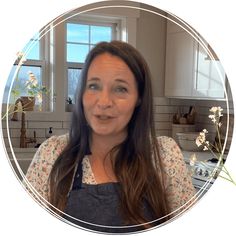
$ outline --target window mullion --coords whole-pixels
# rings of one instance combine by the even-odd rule
[[[91,25],[89,25],[89,44],[88,42],[89,46],[89,50],[90,50],[91,40]]]
[[[82,20],[74,21],[69,21],[67,25],[71,24],[73,25],[70,27],[66,27],[68,30],[72,30],[73,33],[77,34],[80,29],[80,27],[76,27],[72,24],[84,25],[88,26],[88,34],[86,30],[86,37],[81,38],[86,40],[86,42],[82,40],[78,40],[78,38],[68,37],[64,37],[67,38],[66,43],[66,48],[70,43],[72,49],[77,47],[73,45],[80,45],[81,49],[81,53],[83,53],[83,45],[88,45],[88,50],[90,51],[92,46],[94,46],[95,42],[91,41],[94,40],[98,42],[103,40],[107,40],[109,41],[115,39],[117,39],[118,34],[116,32],[116,26],[119,25],[115,22],[111,22],[111,20],[108,22],[102,22],[96,21],[96,19],[91,17],[91,21],[80,21]],[[66,68],[67,82],[65,85],[66,89],[67,87],[66,97],[70,96],[73,100],[75,87],[75,82],[78,81],[79,83],[79,74],[84,65],[83,61],[82,63],[75,62],[81,60],[80,58],[76,59],[76,54],[72,54],[74,53],[74,51],[70,49],[67,53],[66,58],[71,61],[66,61]],[[108,33],[111,28],[111,36],[110,33],[108,38],[106,35],[104,39],[104,35],[100,30],[104,29],[101,27],[105,27],[106,32]],[[92,38],[92,34],[94,29],[95,30],[94,34],[93,34],[95,38],[93,39]],[[84,31],[79,31],[80,34]],[[101,32],[101,36],[100,37],[100,32]],[[93,28],[93,26],[97,27]],[[98,27],[100,26],[101,28]],[[71,55],[70,53],[71,50]]]

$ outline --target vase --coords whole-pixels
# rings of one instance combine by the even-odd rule
[[[35,97],[33,96],[21,96],[18,101],[19,102],[23,103],[22,104],[23,110],[26,111],[33,111],[34,109],[35,101]]]
[[[73,112],[74,106],[74,104],[66,104],[66,112]]]

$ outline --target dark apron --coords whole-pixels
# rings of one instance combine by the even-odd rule
[[[119,183],[111,183],[97,184],[95,185],[82,183],[82,164],[80,164],[75,175],[73,185],[68,197],[65,212],[68,216],[65,216],[64,218],[75,224],[84,228],[101,232],[120,233],[132,232],[136,231],[143,230],[143,227],[124,227],[125,223],[119,210]]]

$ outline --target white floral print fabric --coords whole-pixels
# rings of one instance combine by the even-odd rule
[[[159,146],[159,152],[162,160],[164,171],[164,178],[165,188],[167,195],[167,200],[169,204],[172,212],[176,210],[188,203],[192,199],[195,194],[195,190],[192,184],[191,177],[189,174],[183,158],[182,152],[176,143],[171,137],[162,136],[157,138]],[[50,172],[55,161],[67,144],[68,140],[68,134],[60,136],[53,136],[45,141],[39,148],[36,153],[30,165],[26,175],[26,178],[38,193],[47,201],[49,193],[48,179]],[[89,159],[86,155],[82,163],[83,175],[82,182],[89,184],[97,184],[95,179],[90,165]]]

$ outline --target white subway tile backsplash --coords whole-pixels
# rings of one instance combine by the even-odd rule
[[[39,137],[45,137],[45,129],[26,129],[26,136],[29,137],[33,137],[34,135],[34,131],[36,131],[36,138]],[[10,133],[11,137],[20,137],[21,132],[20,129],[10,129],[11,131]]]
[[[38,137],[43,138],[45,137],[45,129],[40,129],[36,128],[38,129],[27,129],[27,133],[28,137],[34,137],[34,130],[36,133],[36,138],[40,138]]]
[[[68,133],[68,129],[53,129],[52,132],[53,130],[53,135],[62,135]],[[49,131],[45,132],[48,133],[48,132]]]
[[[202,115],[203,114],[198,114],[196,119],[197,123],[211,124],[213,122],[211,120],[208,116],[208,114]]]
[[[20,137],[20,129],[14,129],[13,128],[9,129],[10,131],[10,137],[12,138],[16,137]]]
[[[212,122],[208,117],[209,113],[209,109],[213,106],[220,106],[224,108],[224,112],[226,112],[226,102],[222,101],[211,101],[195,100],[193,99],[189,100],[160,97],[153,97],[154,107],[154,116],[155,126],[156,132],[158,136],[172,136],[172,120],[173,116],[179,109],[181,113],[188,113],[190,106],[195,106],[197,114],[196,119],[196,131],[200,131],[204,128],[208,129],[209,132],[214,134],[215,130],[214,126]],[[27,137],[33,137],[34,129],[36,132],[37,143],[41,143],[46,140],[46,136],[49,130],[49,127],[52,127],[53,135],[61,135],[69,132],[71,121],[59,120],[45,120],[33,121],[27,120],[26,125]],[[19,148],[20,136],[21,121],[14,122],[9,120],[9,125],[12,145]],[[3,132],[4,140],[7,142],[7,131],[5,122],[3,120]],[[234,103],[230,102],[230,111],[233,115],[233,104]],[[32,147],[36,144],[31,144],[28,146]],[[9,147],[9,144],[5,145]]]
[[[41,138],[36,138],[37,144],[40,144],[44,142],[46,139],[47,138],[43,137]],[[36,144],[29,144],[29,147],[34,147]]]
[[[158,130],[170,130],[171,128],[171,122],[155,122],[155,129]]]
[[[3,137],[7,137],[7,129],[6,128],[2,128],[2,133]]]
[[[186,99],[177,99],[171,98],[170,101],[170,105],[175,106],[184,106],[195,105],[195,101],[190,100]]]
[[[62,124],[62,128],[65,129],[69,129],[70,127],[71,122],[63,121]]]
[[[222,108],[226,108],[226,101],[222,101],[212,100],[206,101],[198,100],[197,103],[198,106],[207,107],[205,108],[210,108],[215,106],[219,107],[218,106],[224,107]]]
[[[164,114],[173,114],[177,112],[177,107],[173,106],[155,106],[155,113]]]
[[[169,136],[170,138],[171,134],[169,130],[157,130],[156,133],[157,136]]]
[[[20,139],[18,138],[10,138],[10,140],[6,137],[4,138],[5,146],[8,147],[10,146],[10,142],[11,144],[11,145],[15,147],[19,147],[20,145]]]
[[[21,128],[21,121],[8,121],[8,127],[11,128]],[[2,128],[7,128],[7,125],[5,119],[2,123]]]
[[[161,114],[155,113],[154,115],[154,119],[156,122],[161,121],[171,121],[172,120],[172,116],[169,114]]]
[[[153,99],[153,103],[156,105],[162,105],[169,106],[170,104],[170,99],[169,98],[161,97],[154,97]]]
[[[57,128],[63,128],[62,126],[62,122],[60,121],[48,121],[44,122],[38,121],[28,121],[28,128],[50,128],[48,127]]]

